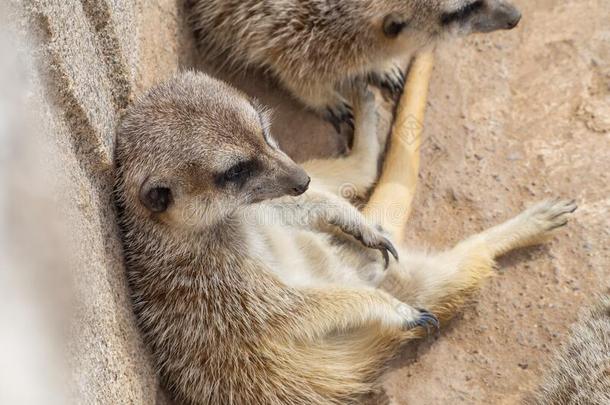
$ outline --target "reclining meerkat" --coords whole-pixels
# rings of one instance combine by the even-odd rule
[[[404,59],[420,49],[444,37],[514,28],[522,17],[518,9],[504,0],[266,0],[194,0],[191,17],[202,50],[214,59],[222,59],[234,67],[255,67],[269,71],[287,89],[307,106],[323,115],[338,129],[341,122],[352,122],[352,107],[339,90],[355,80],[363,79],[398,94],[404,83],[404,76],[396,61]]]
[[[373,223],[339,195],[339,182],[350,183],[363,190],[371,186],[376,177],[378,152],[382,149],[377,138],[375,100],[369,93],[357,98],[354,148],[349,156],[333,160],[314,160],[300,167],[279,150],[271,135],[265,111],[242,93],[202,73],[187,72],[151,90],[128,109],[118,131],[116,151],[117,176],[116,195],[128,275],[136,313],[145,338],[167,387],[182,401],[192,404],[339,404],[356,402],[362,395],[375,390],[386,365],[405,341],[424,335],[427,327],[448,320],[493,271],[494,258],[511,250],[539,242],[550,231],[566,224],[568,214],[576,208],[573,202],[551,201],[538,204],[503,224],[469,238],[448,251],[434,255],[414,254],[394,245]],[[333,166],[334,178],[327,177],[328,167]]]
[[[527,405],[601,405],[610,404],[610,295],[604,295],[592,309],[586,312],[573,327],[565,346],[556,355],[556,359],[543,378],[541,385],[523,401]]]

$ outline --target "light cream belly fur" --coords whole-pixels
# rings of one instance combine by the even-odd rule
[[[377,252],[363,250],[357,243],[330,234],[300,229],[284,225],[270,225],[256,224],[247,230],[248,247],[251,251],[251,255],[266,263],[274,274],[286,285],[296,288],[312,287],[328,285],[377,287],[382,281],[385,273],[382,260],[376,257]]]

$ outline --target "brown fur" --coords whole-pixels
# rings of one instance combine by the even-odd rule
[[[587,311],[579,321],[573,326],[572,331],[565,347],[556,355],[556,359],[546,374],[539,388],[529,397],[524,402],[528,405],[605,405],[610,404],[610,295],[605,295],[595,307]]]
[[[205,75],[187,72],[151,90],[129,109],[118,131],[116,153],[117,174],[116,197],[120,216],[129,282],[141,328],[165,383],[183,402],[195,404],[340,404],[357,402],[362,395],[376,390],[384,368],[403,342],[423,335],[435,318],[421,307],[435,311],[441,320],[449,319],[493,271],[495,257],[509,250],[539,242],[549,231],[566,223],[568,214],[576,208],[572,202],[550,201],[534,206],[513,219],[464,240],[450,250],[435,255],[419,254],[400,249],[400,261],[390,261],[388,270],[378,251],[395,253],[391,242],[354,207],[340,197],[334,185],[338,178],[366,190],[374,181],[379,150],[374,99],[364,95],[357,104],[354,148],[348,157],[323,161],[312,161],[303,165],[312,177],[310,190],[304,193],[309,179],[304,171],[279,150],[267,131],[265,113],[236,90]],[[235,175],[236,162],[254,162],[244,177]],[[334,177],[324,176],[331,167]]]

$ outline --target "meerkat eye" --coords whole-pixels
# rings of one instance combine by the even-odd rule
[[[145,192],[141,196],[141,200],[144,205],[151,211],[155,213],[159,213],[163,212],[167,210],[172,201],[172,194],[170,189],[166,187],[154,187]]]
[[[234,166],[225,172],[224,176],[227,181],[233,181],[247,173],[247,166],[241,163]]]
[[[227,170],[216,177],[216,183],[220,186],[224,186],[230,183],[232,184],[236,184],[240,186],[244,184],[254,173],[258,169],[259,163],[255,160],[246,160],[238,163],[234,165]]]
[[[403,17],[395,13],[391,13],[384,18],[383,25],[383,31],[386,37],[391,38],[395,38],[407,27],[408,23]]]

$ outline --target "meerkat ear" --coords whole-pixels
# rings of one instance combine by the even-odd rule
[[[409,23],[403,17],[396,13],[390,13],[384,18],[383,23],[383,31],[385,35],[389,38],[394,38],[398,36]]]
[[[142,204],[149,210],[154,213],[158,213],[165,212],[169,207],[173,201],[173,197],[171,189],[166,185],[156,181],[146,180],[141,187],[139,197]]]

